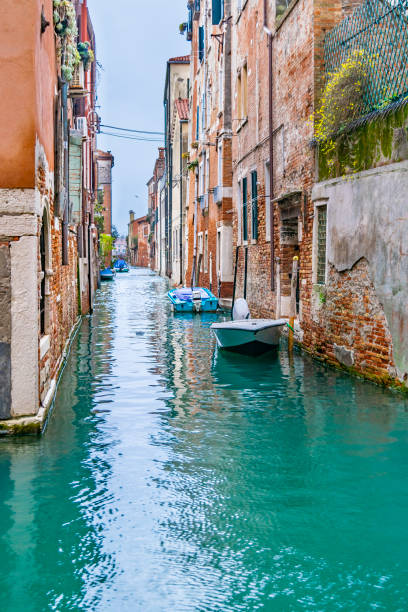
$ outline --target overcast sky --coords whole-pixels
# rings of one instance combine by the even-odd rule
[[[190,44],[179,33],[179,24],[187,20],[187,0],[87,0],[96,36],[97,58],[102,65],[98,90],[98,111],[104,124],[127,128],[154,131],[163,131],[163,95],[167,58],[190,53]],[[128,210],[132,208],[139,217],[147,212],[147,190],[146,183],[151,177],[159,143],[125,140],[100,134],[98,138],[98,147],[105,150],[111,150],[115,158],[115,166],[113,170],[113,222],[121,233],[127,233]]]

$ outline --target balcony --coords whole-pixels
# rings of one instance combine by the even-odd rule
[[[198,200],[200,204],[200,208],[204,213],[204,211],[208,210],[208,193],[200,196],[199,196]]]
[[[216,188],[215,186],[213,193],[213,197],[214,203],[218,205],[222,204],[223,194],[223,187],[221,186],[217,186]]]

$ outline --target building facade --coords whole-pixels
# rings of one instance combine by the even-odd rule
[[[253,317],[295,317],[298,342],[315,357],[384,383],[405,386],[407,369],[405,286],[396,279],[405,277],[404,256],[406,249],[405,219],[398,194],[406,192],[405,106],[408,89],[408,74],[397,69],[407,44],[406,2],[384,2],[376,0],[193,0],[187,2],[188,20],[181,26],[191,44],[186,221],[181,237],[185,258],[183,284],[210,287],[221,299],[222,305],[230,305],[233,297],[246,297]],[[319,140],[319,109],[333,88],[333,74],[338,81],[357,57],[365,68],[354,84],[357,104],[340,108],[340,132],[347,124],[348,136],[326,136],[330,146]],[[167,254],[179,237],[169,232],[168,224],[177,225],[176,219],[168,216],[168,195],[164,201],[166,276],[173,275]],[[372,194],[376,194],[375,217],[384,220],[380,230],[369,220]],[[384,189],[397,195],[387,202]],[[373,54],[374,44],[387,52]]]
[[[166,264],[165,274],[174,283],[178,283],[180,264],[178,257],[180,257],[180,244],[174,244],[174,240],[180,229],[182,222],[180,215],[180,187],[184,183],[175,169],[179,164],[179,156],[180,138],[175,142],[175,130],[181,120],[176,105],[176,100],[184,100],[189,97],[190,81],[190,55],[178,57],[170,58],[167,63],[164,93],[165,145],[165,188],[164,225],[164,249]],[[173,220],[178,226],[173,228]],[[177,274],[173,279],[173,272]]]
[[[11,4],[2,11],[0,63],[1,83],[7,83],[7,95],[0,100],[2,140],[0,182],[0,298],[4,314],[0,327],[0,426],[5,432],[41,430],[54,394],[67,343],[80,314],[90,311],[97,280],[97,235],[93,223],[94,185],[92,158],[96,146],[97,116],[95,112],[96,74],[93,58],[95,39],[86,0],[65,3],[55,11],[52,0],[34,1],[29,3]],[[18,55],[12,62],[5,49],[13,49]]]

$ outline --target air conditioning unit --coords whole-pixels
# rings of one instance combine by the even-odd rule
[[[88,136],[88,128],[87,121],[86,117],[76,117],[75,122],[76,130],[80,132],[84,138]]]
[[[82,61],[75,67],[73,77],[69,85],[69,93],[70,97],[85,97],[89,92],[85,88],[85,74],[83,62]]]

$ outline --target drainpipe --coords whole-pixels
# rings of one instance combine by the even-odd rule
[[[269,64],[269,149],[270,179],[269,189],[270,199],[270,241],[271,291],[275,291],[275,244],[274,221],[274,208],[273,204],[274,192],[274,157],[273,134],[273,44],[274,34],[268,27],[268,0],[264,0],[264,21],[263,28],[268,37],[268,44],[269,56],[268,60]]]
[[[179,246],[180,268],[180,284],[183,284],[183,246],[183,242],[182,238],[183,234],[183,156],[183,131],[184,121],[180,121],[180,156],[179,154],[180,162],[180,227]]]

